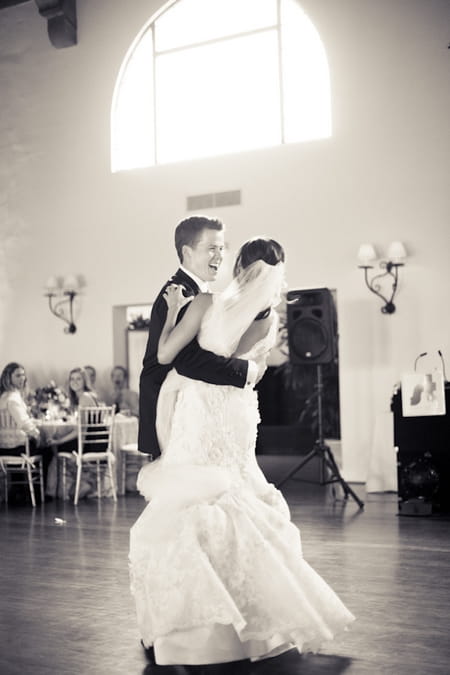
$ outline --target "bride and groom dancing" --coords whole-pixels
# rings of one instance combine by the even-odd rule
[[[255,448],[259,418],[257,396],[253,386],[264,373],[266,356],[277,340],[277,306],[284,283],[284,250],[276,241],[261,236],[243,244],[234,263],[233,280],[222,293],[209,294],[206,282],[214,280],[223,257],[224,235],[220,221],[195,216],[182,221],[175,230],[175,244],[182,266],[163,288],[153,305],[148,342],[141,376],[139,449],[159,458],[143,467],[138,477],[138,488],[149,503],[130,531],[130,582],[143,646],[153,651],[157,665],[199,665],[268,658],[295,647],[301,652],[316,650],[355,619],[327,584],[303,559],[299,529],[290,520],[289,508],[280,492],[266,480],[256,461]]]

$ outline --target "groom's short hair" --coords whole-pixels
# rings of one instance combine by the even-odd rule
[[[209,229],[221,231],[224,230],[224,225],[220,220],[211,218],[204,216],[192,216],[181,221],[177,226],[175,230],[175,246],[180,262],[183,262],[183,254],[182,252],[183,246],[187,245],[194,248],[205,229]]]

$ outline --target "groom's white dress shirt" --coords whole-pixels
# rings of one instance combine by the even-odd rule
[[[209,288],[208,282],[205,281],[201,279],[193,273],[185,268],[183,265],[180,265],[180,269],[194,281],[197,285],[202,293],[208,293],[210,289]]]

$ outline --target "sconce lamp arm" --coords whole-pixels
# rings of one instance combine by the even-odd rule
[[[67,325],[64,331],[67,333],[76,333],[76,326],[73,319],[73,302],[76,292],[74,291],[63,291],[66,297],[54,303],[55,293],[48,293],[47,295],[49,302],[49,309],[55,316],[63,320]],[[67,318],[64,310],[68,305],[69,318]]]
[[[379,266],[386,270],[384,273],[376,275],[369,282],[368,274],[368,270],[373,268],[370,266],[363,266],[365,282],[369,290],[380,298],[385,303],[381,310],[384,313],[391,314],[395,312],[396,308],[393,302],[397,290],[398,280],[398,267],[403,266],[403,263],[394,263],[390,261],[386,262],[382,261]],[[392,277],[392,291],[389,299],[381,292],[381,285],[377,281],[389,275]]]

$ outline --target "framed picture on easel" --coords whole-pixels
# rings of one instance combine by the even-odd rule
[[[446,415],[446,410],[444,390],[444,381],[443,372],[437,369],[427,373],[418,373],[416,372],[403,374],[401,381],[402,395],[402,412],[404,417],[412,417]]]

